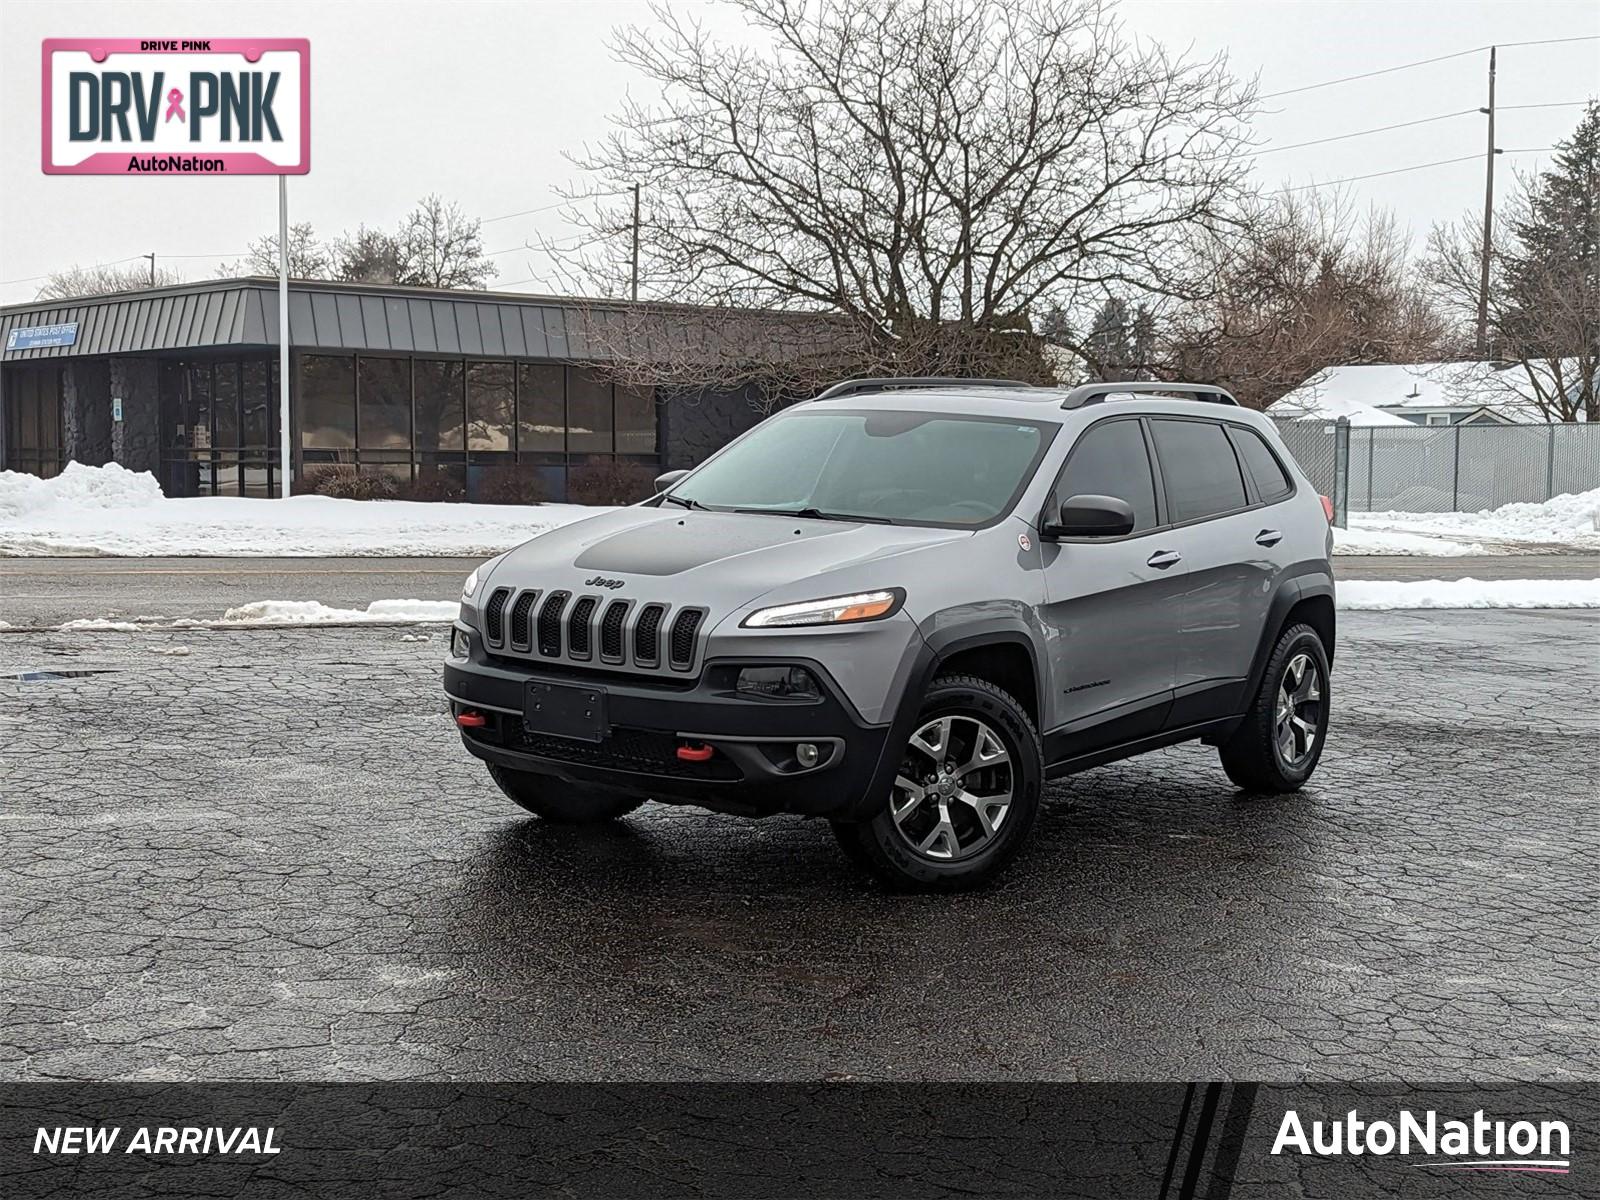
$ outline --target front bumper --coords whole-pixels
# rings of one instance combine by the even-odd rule
[[[790,813],[847,818],[859,816],[877,795],[886,795],[896,765],[884,757],[890,726],[866,723],[822,665],[802,658],[709,658],[694,678],[670,680],[547,666],[487,656],[475,631],[458,624],[469,643],[468,656],[447,658],[442,674],[453,717],[470,710],[484,715],[485,725],[460,730],[466,749],[478,758],[510,768],[603,786],[615,791],[747,815]],[[601,742],[590,742],[530,732],[522,721],[529,681],[588,684],[604,690],[609,734]],[[731,683],[739,665],[801,665],[819,681],[820,700],[765,700],[736,694]],[[683,762],[675,752],[685,742],[710,746],[715,753],[704,762]],[[820,747],[820,762],[809,769],[801,767],[792,748],[803,741]]]

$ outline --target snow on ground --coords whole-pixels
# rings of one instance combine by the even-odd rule
[[[186,499],[166,499],[152,475],[116,466],[90,467],[71,462],[59,476],[47,480],[14,472],[0,472],[0,555],[211,556],[493,556],[545,530],[605,511],[599,507],[559,504],[512,506],[392,501],[356,501],[300,495],[286,500],[215,497]]]
[[[1429,609],[1517,609],[1600,608],[1600,579],[1578,580],[1551,579],[1482,581],[1465,578],[1453,580],[1389,581],[1344,581],[1337,585],[1337,607],[1348,610]]]
[[[1482,581],[1468,578],[1452,580],[1387,581],[1353,580],[1337,584],[1337,607],[1346,610],[1436,609],[1541,609],[1600,608],[1600,578],[1582,580],[1559,579]],[[165,630],[230,629],[295,626],[405,625],[449,623],[460,610],[457,601],[428,601],[412,599],[373,600],[364,608],[338,608],[312,600],[261,600],[227,609],[221,618],[162,621],[133,621],[111,618],[80,618],[56,627],[58,633],[128,633]],[[421,635],[404,640],[427,641],[428,637]],[[187,647],[170,652],[187,653]]]
[[[74,463],[53,479],[0,471],[0,555],[217,556],[493,556],[547,529],[602,512],[604,508],[561,504],[513,506],[346,500],[307,495],[284,500],[225,498],[167,499],[149,473],[134,473],[114,464],[96,468]],[[1456,555],[1515,553],[1554,546],[1600,549],[1600,492],[1600,488],[1535,504],[1512,504],[1480,513],[1351,513],[1349,529],[1335,530],[1336,554]]]
[[[1339,554],[1394,554],[1451,556],[1526,552],[1551,546],[1600,550],[1600,487],[1581,493],[1561,495],[1540,503],[1511,503],[1496,509],[1470,513],[1421,513],[1389,512],[1349,513],[1349,529],[1335,531],[1335,552]]]

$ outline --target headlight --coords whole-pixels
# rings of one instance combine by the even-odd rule
[[[742,622],[744,628],[762,628],[829,625],[874,620],[893,614],[904,595],[900,589],[891,589],[763,608],[753,613]]]
[[[464,582],[461,600],[470,600],[476,592],[479,582],[481,567],[473,570]]]

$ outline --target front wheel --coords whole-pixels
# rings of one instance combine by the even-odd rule
[[[1330,684],[1328,660],[1319,635],[1308,625],[1296,624],[1282,633],[1267,664],[1258,692],[1238,729],[1218,750],[1227,777],[1244,790],[1280,794],[1297,790],[1308,780],[1320,759],[1329,719]]]
[[[950,891],[977,887],[993,878],[1019,851],[1036,818],[1043,778],[1042,744],[1030,717],[1014,697],[989,682],[972,676],[938,676],[930,686],[889,795],[871,819],[857,823],[834,823],[834,831],[849,857],[895,888]]]
[[[567,825],[594,825],[618,818],[638,808],[645,802],[643,798],[615,793],[593,786],[570,783],[553,777],[507,768],[490,762],[488,769],[492,779],[506,795],[524,809],[552,823]]]

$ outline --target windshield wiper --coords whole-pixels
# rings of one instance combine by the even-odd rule
[[[707,511],[711,511],[699,502],[689,497],[682,497],[670,494],[665,494],[662,499],[679,505],[687,509],[697,509]]]
[[[894,524],[893,519],[883,516],[851,514],[826,511],[813,507],[807,507],[799,510],[783,512],[779,515],[808,519],[859,522],[881,524]]]

